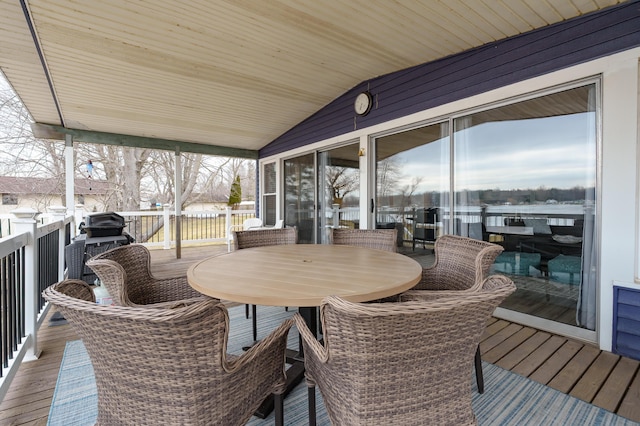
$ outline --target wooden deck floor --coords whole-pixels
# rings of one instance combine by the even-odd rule
[[[513,323],[493,318],[489,322],[481,344],[483,360],[528,377],[553,388],[581,399],[640,423],[640,381],[639,368],[640,362],[601,351],[594,346]],[[46,425],[47,418],[61,360],[66,341],[78,339],[69,325],[48,326],[48,318],[38,335],[42,355],[38,360],[23,364],[14,380],[8,393],[0,405],[0,425]],[[226,246],[182,248],[182,259],[175,259],[175,251],[153,250],[152,270],[159,275],[174,275],[186,270],[190,264],[199,259],[226,250]]]

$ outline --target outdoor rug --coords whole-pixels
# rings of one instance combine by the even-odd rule
[[[590,404],[488,363],[484,363],[485,394],[478,394],[475,387],[475,376],[470,378],[473,383],[473,408],[480,425],[563,425],[608,425],[623,426],[640,425]],[[48,426],[81,426],[94,424],[97,414],[97,398],[92,366],[83,344],[79,340],[67,342],[49,415]],[[285,399],[285,425],[308,425],[307,404],[307,389],[303,380]],[[242,353],[241,347],[251,341],[251,321],[244,318],[244,305],[229,309],[231,321],[229,344],[229,353]],[[258,337],[264,336],[285,318],[293,314],[295,310],[273,307],[258,307]],[[317,391],[318,425],[330,425],[320,394]],[[274,425],[273,413],[264,420],[253,416],[247,425]],[[295,329],[289,334],[289,348],[297,348],[298,338]]]

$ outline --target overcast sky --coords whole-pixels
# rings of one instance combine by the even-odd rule
[[[593,114],[584,113],[562,116],[523,120],[485,123],[457,133],[456,161],[462,161],[473,172],[467,173],[459,168],[455,174],[457,189],[533,189],[541,187],[563,189],[578,186],[595,186],[595,153],[594,130],[589,134],[588,129],[596,127],[588,120],[593,119]],[[404,175],[401,186],[409,184],[414,176],[424,176],[423,180],[417,192],[446,190],[448,185],[447,170],[441,165],[446,161],[446,144],[438,142],[399,154]]]

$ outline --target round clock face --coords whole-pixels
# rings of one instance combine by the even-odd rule
[[[355,100],[354,105],[355,112],[359,115],[366,115],[370,110],[372,106],[372,95],[368,92],[363,92],[357,95]]]

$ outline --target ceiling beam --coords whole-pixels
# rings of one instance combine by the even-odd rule
[[[33,123],[31,126],[33,133],[36,138],[47,139],[60,139],[64,140],[67,134],[73,137],[74,142],[81,142],[99,144],[156,149],[161,150],[175,151],[177,147],[182,152],[231,157],[254,159],[258,159],[258,151],[239,148],[200,144],[196,143],[156,138],[144,137],[111,133],[67,128],[62,126],[40,123]]]

